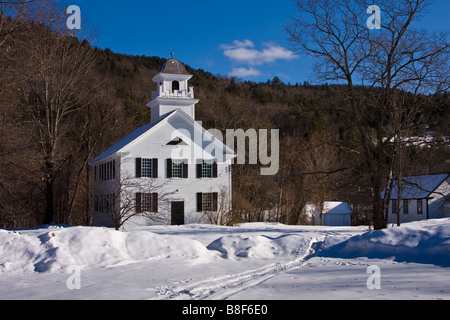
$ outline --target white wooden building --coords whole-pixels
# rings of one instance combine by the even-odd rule
[[[424,175],[404,177],[401,186],[402,190],[401,194],[399,193],[398,182],[395,182],[389,207],[388,223],[397,223],[397,214],[400,214],[400,222],[407,222],[430,219],[434,219],[450,217],[450,173],[441,173],[443,174]]]
[[[124,226],[142,226],[154,224],[167,224],[177,225],[197,223],[210,223],[209,215],[219,215],[222,211],[231,209],[231,164],[235,153],[195,121],[195,105],[200,101],[195,99],[193,87],[188,87],[188,82],[192,77],[182,63],[172,58],[165,63],[160,72],[152,80],[157,83],[157,91],[152,93],[152,101],[148,103],[151,114],[151,123],[138,129],[98,156],[89,163],[93,169],[93,225],[112,226],[112,217],[120,216],[123,221],[127,220]]]
[[[314,221],[316,226],[351,226],[351,210],[346,202],[332,201],[325,201],[323,204],[322,218],[320,213],[320,209],[318,205],[310,206],[313,211]]]

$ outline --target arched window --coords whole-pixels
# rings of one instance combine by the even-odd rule
[[[172,84],[172,91],[177,91],[175,90],[179,91],[180,89],[180,83],[177,81],[173,81]]]

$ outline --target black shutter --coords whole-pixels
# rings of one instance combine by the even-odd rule
[[[203,211],[202,204],[202,193],[197,193],[197,212],[201,212]]]
[[[167,159],[167,178],[172,178],[172,159]]]
[[[142,159],[140,158],[136,158],[136,178],[141,178],[142,176]]]
[[[152,212],[158,212],[158,195],[157,193],[153,193],[152,196]]]
[[[202,178],[202,166],[203,160],[199,159],[198,158],[196,165],[196,178]]]
[[[186,179],[188,178],[188,160],[183,160],[183,178]]]
[[[218,167],[217,160],[214,160],[212,166],[213,173],[212,176],[213,178],[217,178],[218,176]]]
[[[158,159],[152,159],[152,178],[158,178]]]
[[[136,193],[136,213],[142,213],[142,193]]]
[[[212,211],[218,211],[218,193],[213,193],[212,206],[213,206]]]

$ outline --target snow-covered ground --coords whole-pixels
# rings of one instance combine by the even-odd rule
[[[190,225],[177,227],[159,226],[134,229],[123,232],[102,228],[52,226],[26,230],[0,230],[0,299],[94,299],[216,300],[370,299],[450,299],[450,218],[405,224],[399,228],[391,228],[381,231],[368,231],[366,227],[331,227],[287,226],[279,224],[256,223],[230,227],[203,225]]]

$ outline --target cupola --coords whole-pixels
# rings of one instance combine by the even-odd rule
[[[157,83],[157,91],[152,93],[152,101],[146,105],[151,109],[151,122],[155,123],[169,113],[175,110],[180,109],[195,120],[195,105],[200,101],[194,98],[194,88],[188,86],[188,82],[193,76],[192,74],[188,73],[184,64],[177,60],[173,59],[173,53],[172,58],[166,61],[158,74],[153,77],[153,81]]]

